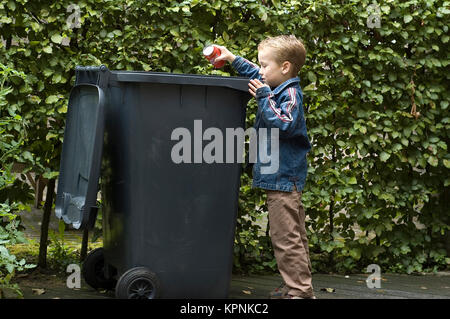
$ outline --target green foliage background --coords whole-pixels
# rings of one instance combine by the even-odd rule
[[[229,65],[222,70],[213,70],[200,52],[206,44],[215,43],[225,45],[235,53],[257,62],[257,44],[267,35],[294,34],[303,39],[308,51],[307,62],[300,75],[305,97],[305,114],[313,148],[309,155],[309,175],[303,198],[308,217],[308,226],[313,266],[316,271],[363,271],[371,263],[378,263],[383,271],[411,272],[446,268],[450,261],[444,244],[449,234],[450,157],[449,152],[449,37],[448,27],[450,2],[440,0],[378,1],[381,28],[368,28],[367,21],[373,13],[368,0],[340,0],[271,1],[249,0],[174,1],[88,0],[76,1],[80,14],[79,29],[75,20],[76,10],[68,9],[72,1],[0,0],[2,44],[0,48],[0,62],[27,74],[26,78],[9,77],[14,91],[7,95],[9,103],[1,109],[1,115],[20,116],[27,128],[27,134],[16,160],[49,178],[57,176],[68,96],[74,81],[75,65],[104,65],[113,70],[137,70],[203,74],[235,74]],[[268,235],[258,217],[266,210],[264,193],[250,188],[250,169],[246,168],[242,177],[234,266],[236,271],[260,271],[276,269]],[[250,102],[247,116],[248,126],[253,124],[256,105]],[[2,199],[15,192],[11,186]],[[415,107],[421,116],[410,115]],[[10,134],[18,134],[11,125]]]
[[[26,243],[27,241],[20,229],[20,220],[15,213],[20,209],[25,209],[24,205],[12,200],[11,202],[8,197],[0,203],[0,299],[1,297],[1,288],[9,287],[17,291],[17,286],[10,283],[11,278],[14,276],[15,272],[34,267],[34,265],[27,264],[25,259],[19,259],[8,250],[7,245],[12,245],[20,243]],[[15,176],[12,172],[12,164],[17,156],[21,153],[20,149],[24,140],[25,133],[23,128],[21,116],[17,114],[13,116],[6,112],[0,116],[0,163],[2,164],[0,168],[0,194],[15,183]],[[13,88],[5,85],[6,79],[12,76],[16,76],[20,78],[25,78],[24,74],[7,67],[0,62],[0,109],[6,108],[7,104],[7,95],[13,92]],[[16,134],[9,134],[13,131]]]

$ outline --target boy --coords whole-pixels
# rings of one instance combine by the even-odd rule
[[[284,281],[283,285],[271,293],[270,297],[288,299],[315,298],[312,287],[311,266],[305,226],[305,214],[301,199],[307,173],[307,154],[311,147],[307,134],[306,125],[302,106],[303,96],[297,74],[305,63],[306,53],[303,43],[294,36],[282,36],[265,38],[258,46],[258,58],[261,68],[241,57],[236,56],[224,47],[220,46],[221,54],[215,61],[225,60],[231,63],[241,76],[250,77],[249,88],[250,94],[257,99],[258,109],[255,122],[255,129],[265,128],[269,130],[277,127],[279,131],[279,168],[277,172],[269,174],[264,174],[260,171],[263,166],[259,157],[253,167],[253,187],[258,187],[266,190],[269,215],[270,234],[279,271]],[[266,142],[270,144],[270,139]]]

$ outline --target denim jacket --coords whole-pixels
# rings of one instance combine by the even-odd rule
[[[311,144],[307,135],[307,131],[303,108],[303,94],[299,82],[299,77],[295,77],[286,81],[275,88],[263,87],[256,90],[256,99],[258,106],[255,122],[255,127],[258,137],[257,158],[253,168],[253,187],[258,187],[263,189],[284,191],[291,192],[295,183],[298,192],[303,190],[307,174],[307,154],[311,148]],[[259,74],[259,67],[238,55],[231,65],[242,76],[262,80]],[[274,139],[278,139],[278,154],[274,146]],[[278,128],[279,139],[273,129],[273,128]],[[265,130],[268,134],[263,134]],[[265,148],[263,152],[260,148]]]

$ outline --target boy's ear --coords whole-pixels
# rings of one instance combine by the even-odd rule
[[[282,73],[285,75],[290,73],[292,66],[291,62],[287,61],[284,61],[282,64]]]

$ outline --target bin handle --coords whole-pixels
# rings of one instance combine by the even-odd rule
[[[98,86],[101,88],[106,88],[108,84],[109,78],[111,73],[106,66],[102,64],[103,65],[97,66],[76,66],[75,69],[76,77],[75,81],[75,85],[84,84],[93,84]]]

